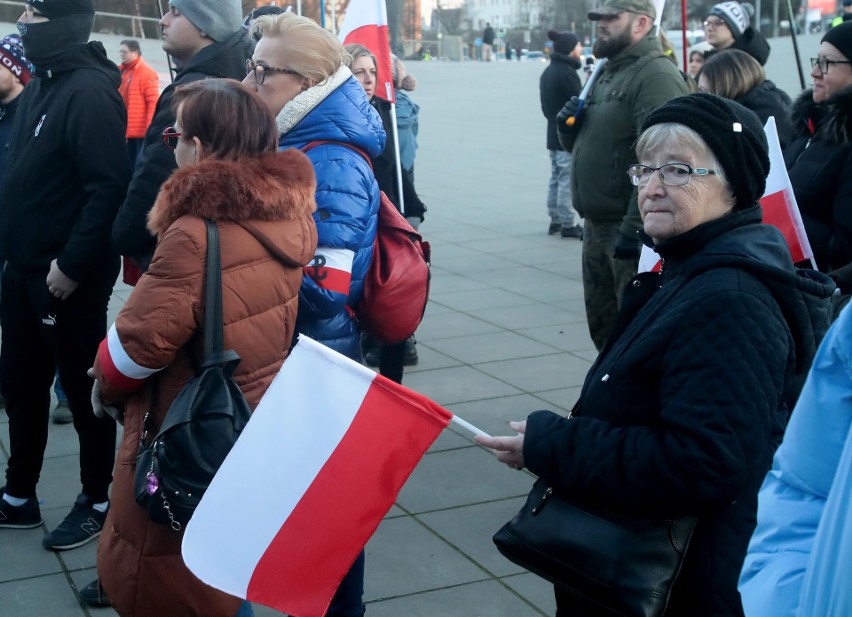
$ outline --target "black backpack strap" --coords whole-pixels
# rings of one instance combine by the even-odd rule
[[[205,289],[205,319],[204,350],[205,362],[214,354],[222,353],[224,344],[222,294],[220,247],[217,223],[205,218],[207,233],[207,255]]]

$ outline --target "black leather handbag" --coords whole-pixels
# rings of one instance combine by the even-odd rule
[[[596,608],[600,616],[658,617],[664,614],[674,582],[678,575],[697,520],[694,516],[668,519],[624,515],[607,510],[573,502],[557,494],[539,478],[519,513],[493,536],[493,540],[500,552],[510,560],[576,596],[586,604]]]
[[[195,375],[185,386],[172,403],[156,436],[147,443],[149,417],[146,413],[136,464],[134,489],[137,503],[143,507],[154,522],[168,524],[177,531],[188,522],[212,479],[249,420],[251,411],[233,377],[233,373],[241,360],[234,350],[224,351],[220,251],[217,225],[209,220],[205,220],[207,228],[207,261],[205,299],[204,359]]]

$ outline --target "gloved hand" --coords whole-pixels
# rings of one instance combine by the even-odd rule
[[[568,118],[575,116],[579,107],[579,101],[578,97],[572,97],[563,107],[557,115],[556,119],[557,135],[561,145],[568,151],[572,151],[575,142],[580,129],[581,119],[576,121],[571,127],[566,124]]]
[[[641,249],[641,242],[638,237],[631,237],[619,232],[614,245],[613,257],[617,259],[637,259],[640,257]]]
[[[828,273],[828,274],[835,282],[841,294],[852,294],[852,264],[850,264]]]
[[[104,403],[101,396],[101,390],[99,382],[95,377],[94,371],[90,368],[87,372],[88,377],[95,379],[92,389],[91,398],[91,402],[94,414],[97,418],[102,418],[107,415],[111,417],[119,424],[123,426],[124,422],[124,415],[123,410],[117,407]]]

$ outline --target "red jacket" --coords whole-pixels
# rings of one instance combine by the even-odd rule
[[[127,109],[127,130],[126,135],[127,139],[143,138],[150,123],[160,94],[158,74],[139,56],[136,60],[120,65],[122,80],[119,90]]]

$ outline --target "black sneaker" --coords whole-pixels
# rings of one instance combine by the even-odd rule
[[[111,606],[107,595],[100,583],[98,578],[94,580],[79,591],[79,596],[84,603],[90,606],[97,607],[107,607]]]
[[[562,222],[552,222],[549,224],[548,233],[550,235],[559,234],[562,228]]]
[[[45,549],[57,551],[71,549],[81,546],[96,538],[101,534],[107,513],[93,509],[92,500],[84,494],[80,494],[77,499],[70,513],[54,531],[47,534],[42,541]]]
[[[0,491],[0,528],[21,529],[28,529],[37,527],[42,524],[42,519],[38,502],[36,498],[29,498],[22,506],[12,506],[1,497],[5,494],[5,486]]]
[[[560,236],[564,238],[573,238],[582,239],[583,233],[583,227],[579,225],[572,225],[574,226],[565,227],[561,228]]]

